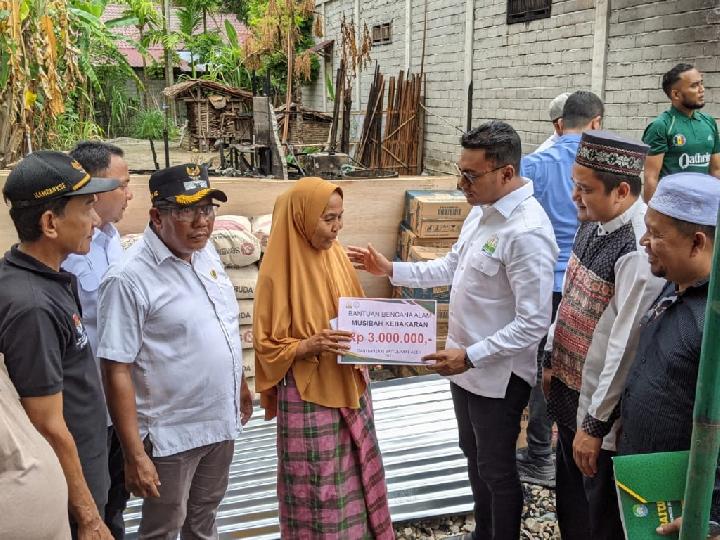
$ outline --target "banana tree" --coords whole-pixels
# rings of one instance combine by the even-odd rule
[[[142,83],[143,87],[147,87],[148,76],[147,75],[147,51],[145,48],[149,46],[151,42],[151,37],[162,28],[162,20],[159,13],[159,7],[151,0],[122,0],[121,2],[125,7],[121,17],[108,22],[112,26],[132,25],[136,27],[138,31],[139,37],[138,41],[141,47],[138,49],[141,54],[142,60]],[[141,94],[141,103],[143,108],[147,108],[147,96],[143,91]]]
[[[179,33],[186,47],[190,53],[190,63],[192,78],[197,78],[196,70],[194,50],[195,32],[202,20],[203,11],[200,3],[196,0],[185,0],[182,5],[177,11],[177,15],[179,23]]]
[[[115,38],[99,18],[105,8],[105,1],[99,0],[0,0],[0,166],[5,166],[37,147],[53,146],[53,137],[69,106],[73,110],[75,123],[94,123],[91,90],[97,83],[94,66],[100,63],[117,63],[121,66],[124,61],[115,44]],[[94,128],[82,128],[83,132],[97,132]]]

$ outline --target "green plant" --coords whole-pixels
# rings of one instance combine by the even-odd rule
[[[164,77],[164,71],[165,69],[164,62],[152,59],[150,63],[146,67],[146,76],[148,80],[162,80]]]
[[[226,20],[225,25],[227,44],[223,43],[221,38],[219,43],[214,46],[208,47],[205,59],[207,66],[207,71],[203,78],[222,82],[230,86],[241,88],[248,88],[250,85],[250,75],[243,62],[244,54],[236,32],[234,27]]]
[[[162,138],[165,125],[165,116],[162,111],[155,109],[145,109],[138,112],[135,118],[134,132],[134,136],[138,138],[148,139],[150,146],[156,171],[159,168],[154,141]]]
[[[330,101],[335,101],[335,89],[334,85],[330,71],[325,73],[325,84],[328,97]]]
[[[224,12],[235,14],[239,20],[246,24],[248,23],[250,0],[221,0],[221,7]]]
[[[252,33],[242,44],[233,26],[226,21],[224,38],[225,42],[212,48],[206,58],[208,69],[203,78],[214,80],[236,87],[250,88],[252,75],[262,78],[269,76],[272,87],[277,94],[286,94],[288,85],[288,35],[294,52],[292,79],[315,81],[319,72],[319,62],[317,55],[307,50],[314,45],[312,36],[314,3],[310,0],[221,0],[226,9],[239,13],[244,17]],[[297,84],[293,84],[296,100],[300,99]]]
[[[45,145],[46,148],[57,150],[66,151],[70,149],[78,142],[84,140],[101,139],[104,135],[103,128],[91,119],[81,119],[78,113],[73,110],[69,110],[53,119],[52,124],[52,128]]]
[[[137,45],[137,50],[141,53],[143,62],[142,81],[142,86],[147,86],[147,47],[154,41],[159,40],[157,32],[162,27],[162,21],[158,8],[152,0],[122,0],[122,4],[126,6],[122,16],[107,23],[108,25],[117,26],[124,26],[130,24],[134,25],[138,30],[140,39]],[[147,107],[146,93],[140,92],[141,99],[143,107]]]
[[[162,139],[166,123],[166,117],[163,111],[156,109],[142,109],[135,115],[132,133],[134,137],[148,140],[151,148],[153,159],[156,169],[159,169],[154,141]],[[168,138],[173,139],[177,138],[178,134],[177,126],[168,121]]]
[[[193,56],[197,63],[204,64],[208,63],[214,56],[217,50],[224,47],[223,39],[218,32],[213,31],[192,36],[191,40],[187,43],[187,47]]]
[[[77,134],[91,136],[102,132],[95,120],[96,103],[104,99],[103,81],[99,74],[101,66],[113,66],[124,74],[125,78],[137,78],[118,48],[118,42],[128,39],[114,33],[111,22],[103,23],[100,18],[106,7],[107,0],[0,0],[0,127],[0,147],[5,152],[0,157],[0,166],[13,161],[29,150],[44,147],[62,147]]]

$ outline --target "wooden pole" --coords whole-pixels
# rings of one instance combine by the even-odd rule
[[[344,60],[341,60],[339,69],[337,69],[335,91],[335,98],[333,106],[333,116],[330,133],[330,140],[328,150],[331,153],[335,153],[337,146],[337,135],[339,120],[340,103],[342,98],[345,67]]]

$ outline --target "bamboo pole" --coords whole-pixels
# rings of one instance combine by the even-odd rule
[[[717,358],[720,353],[720,237],[720,212],[715,239],[713,261],[708,294],[693,419],[693,426],[690,455],[686,483],[683,517],[680,540],[699,540],[707,537],[711,503],[720,446],[720,363]]]

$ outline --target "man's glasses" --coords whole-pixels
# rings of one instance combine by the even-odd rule
[[[491,173],[501,169],[506,166],[506,164],[502,165],[478,175],[471,174],[465,171],[462,171],[456,163],[454,165],[456,171],[455,176],[463,179],[472,185],[479,179]]]
[[[181,222],[192,223],[200,216],[207,218],[214,217],[216,214],[216,209],[220,206],[215,204],[208,204],[210,205],[194,206],[186,206],[182,207],[169,205],[157,207],[159,211],[162,211],[170,213],[174,219]]]

